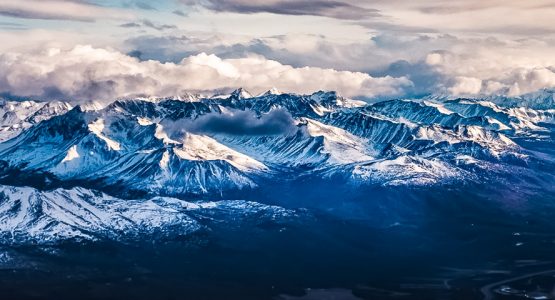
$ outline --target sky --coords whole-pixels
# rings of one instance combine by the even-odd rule
[[[309,93],[320,90],[335,90],[347,97],[366,100],[403,98],[434,94],[454,96],[501,95],[516,96],[555,86],[555,0],[418,0],[170,0],[162,1],[126,0],[0,0],[0,94],[16,97],[32,97],[40,100],[105,101],[136,95],[171,96],[187,92],[226,92],[241,86],[256,94],[274,87],[284,92]]]

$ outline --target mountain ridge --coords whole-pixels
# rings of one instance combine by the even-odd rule
[[[61,182],[87,182],[105,191],[117,189],[139,191],[153,196],[160,195],[183,197],[190,195],[217,195],[223,192],[257,188],[262,182],[283,177],[279,175],[285,172],[288,178],[350,173],[348,181],[376,183],[376,178],[384,178],[379,184],[400,183],[396,178],[416,178],[436,171],[446,176],[429,176],[434,180],[423,180],[423,184],[440,183],[444,177],[464,179],[468,169],[480,166],[523,164],[534,157],[512,140],[521,136],[541,136],[546,130],[541,124],[555,121],[552,110],[506,107],[480,99],[458,99],[441,101],[437,99],[392,100],[369,104],[343,98],[335,92],[317,92],[308,96],[273,92],[254,97],[240,88],[226,98],[199,98],[119,99],[100,109],[93,110],[56,104],[64,109],[45,110],[37,109],[28,112],[29,118],[36,118],[39,122],[21,128],[20,134],[0,143],[0,156],[9,170],[37,174],[49,174]],[[196,132],[192,125],[203,121],[203,132]],[[278,124],[273,114],[281,110]],[[15,122],[4,117],[6,127]],[[418,180],[406,180],[407,184],[416,184]],[[3,172],[4,180],[13,175]],[[273,127],[282,131],[263,129]],[[259,127],[251,129],[252,123]],[[234,127],[237,133],[229,132]]]

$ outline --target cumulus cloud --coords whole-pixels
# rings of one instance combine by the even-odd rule
[[[469,96],[483,94],[500,94],[514,96],[545,88],[555,87],[555,58],[552,54],[553,45],[542,40],[502,41],[495,39],[461,39],[450,36],[420,37],[410,39],[379,36],[350,53],[347,48],[353,44],[321,44],[322,40],[317,38],[306,46],[288,40],[288,53],[278,49],[272,41],[261,43],[247,51],[234,52],[235,46],[217,46],[225,44],[221,39],[208,37],[201,39],[182,37],[183,41],[198,48],[184,48],[180,58],[171,63],[152,60],[140,50],[125,54],[115,50],[80,45],[67,51],[57,47],[39,51],[22,50],[0,54],[0,92],[20,96],[33,96],[48,99],[62,99],[78,101],[95,100],[111,100],[115,98],[137,95],[173,96],[189,91],[199,92],[232,89],[244,87],[254,92],[262,92],[274,86],[283,91],[299,93],[309,93],[319,90],[336,90],[347,97],[363,99],[385,99],[433,94],[447,94],[457,96]],[[218,55],[196,54],[205,49]],[[334,66],[344,69],[361,69],[361,71],[338,71]],[[348,54],[342,63],[334,60],[338,57]],[[312,53],[312,59],[302,53]],[[429,50],[434,48],[443,48],[449,50]]]
[[[23,53],[8,53],[0,55],[0,92],[8,93],[19,96],[33,96],[47,98],[60,98],[79,101],[94,100],[112,100],[117,97],[140,95],[174,96],[187,91],[202,91],[233,88],[241,86],[253,91],[262,91],[274,86],[284,91],[303,93],[310,93],[316,90],[335,90],[349,97],[362,97],[367,98],[399,96],[403,94],[403,88],[413,85],[407,78],[381,77],[373,77],[365,73],[310,67],[297,68],[257,56],[233,59],[223,59],[214,55],[200,54],[187,57],[178,63],[162,63],[158,61],[142,61],[114,50],[99,49],[88,46],[78,46],[70,50],[63,50],[55,48],[37,52]]]
[[[313,35],[287,35],[250,39],[227,37],[208,35],[154,36],[143,36],[128,40],[125,46],[139,51],[142,59],[156,59],[164,61],[179,61],[180,57],[191,55],[201,52],[211,52],[224,59],[247,57],[254,54],[298,68],[305,66],[348,70],[365,73],[377,78],[387,76],[408,78],[414,85],[403,87],[404,96],[416,96],[433,93],[460,95],[493,94],[517,95],[543,88],[553,87],[550,75],[555,65],[555,40],[530,38],[502,39],[492,37],[476,38],[465,38],[444,34],[421,34],[417,35],[387,34],[377,35],[364,42],[337,42],[323,36]]]
[[[425,65],[437,75],[436,90],[456,96],[461,95],[498,94],[512,96],[516,96],[536,91],[540,89],[555,87],[555,58],[551,55],[553,47],[549,45],[538,45],[532,40],[528,40],[521,43],[501,43],[496,46],[495,41],[487,43],[480,43],[476,40],[474,44],[460,44],[448,51],[436,51],[429,54],[424,58]]]
[[[549,87],[555,87],[555,73],[553,68],[535,68],[533,69],[523,69],[514,71],[510,76],[506,86],[508,86],[508,90],[507,94],[510,96],[514,96],[523,94],[533,92],[539,89]]]
[[[482,80],[476,78],[460,76],[455,78],[454,77],[454,82],[451,87],[448,88],[449,93],[455,96],[464,95],[479,94],[482,89]]]
[[[421,35],[381,34],[363,41],[345,42],[335,40],[322,35],[305,34],[283,35],[254,38],[210,33],[189,33],[172,35],[143,35],[130,38],[124,42],[127,51],[139,50],[143,54],[142,58],[178,62],[182,57],[196,53],[203,52],[213,53],[223,58],[237,58],[255,54],[296,67],[311,66],[367,72],[373,72],[387,68],[392,63],[402,60],[412,62],[420,59],[432,51],[437,49],[448,48],[458,40],[454,37],[447,35],[437,35],[433,36]]]
[[[116,9],[95,5],[85,1],[71,0],[19,0],[15,1],[11,0],[0,0],[0,15],[20,18],[33,19],[46,19],[67,20],[91,22],[100,19],[110,18],[115,19],[122,19],[130,17],[129,13],[126,13]]]

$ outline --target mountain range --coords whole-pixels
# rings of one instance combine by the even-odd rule
[[[196,231],[200,226],[191,213],[225,207],[247,207],[249,211],[270,211],[273,217],[287,214],[287,210],[276,206],[246,201],[225,201],[231,198],[244,199],[272,185],[272,190],[287,192],[291,186],[309,186],[312,182],[331,183],[355,192],[366,187],[419,187],[481,183],[511,176],[531,190],[553,191],[555,161],[552,148],[555,119],[554,91],[546,90],[518,97],[451,98],[432,96],[415,99],[399,99],[370,103],[343,98],[335,92],[319,92],[309,95],[282,93],[274,89],[255,97],[241,88],[230,94],[207,97],[196,95],[163,98],[143,97],[119,99],[103,107],[91,105],[73,106],[66,102],[2,101],[0,105],[0,202],[0,239],[6,243],[48,243],[70,238],[91,239],[106,238],[118,240],[162,230],[182,234]]]

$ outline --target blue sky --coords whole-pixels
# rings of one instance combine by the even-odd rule
[[[275,86],[284,90],[302,93],[317,89],[335,89],[350,97],[364,99],[408,97],[432,93],[456,95],[502,94],[513,96],[555,86],[555,27],[551,19],[555,14],[555,0],[522,1],[474,0],[439,1],[380,0],[366,1],[340,0],[171,0],[164,1],[107,0],[0,0],[0,25],[1,51],[0,92],[28,96],[45,97],[50,96],[85,98],[124,96],[139,93],[142,85],[145,93],[166,94],[194,91],[224,90],[244,86],[257,92]],[[109,91],[93,93],[89,87],[110,86]],[[73,76],[81,67],[87,76]],[[95,68],[112,66],[112,72]],[[74,66],[67,66],[67,60],[76,62]],[[58,91],[52,94],[43,91],[52,89]],[[30,81],[39,86],[28,86]],[[133,80],[142,82],[138,87]]]

